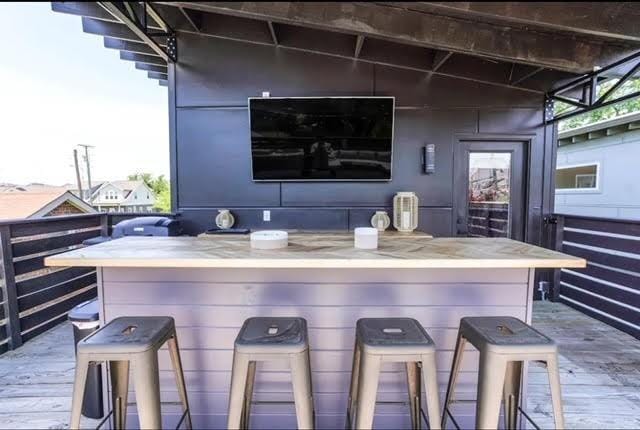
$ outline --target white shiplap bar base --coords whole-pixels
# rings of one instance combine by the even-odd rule
[[[171,269],[105,267],[98,270],[102,323],[124,315],[167,315],[175,317],[194,425],[199,428],[225,428],[234,339],[244,320],[252,316],[299,316],[307,319],[312,350],[311,361],[318,428],[344,428],[355,324],[359,317],[412,317],[421,322],[437,343],[438,378],[442,397],[446,388],[459,321],[462,316],[484,316],[509,315],[531,322],[532,269],[244,269],[175,268]],[[257,400],[292,400],[290,377],[285,362],[259,366],[255,391]],[[252,428],[295,428],[294,405],[255,405],[251,422]],[[401,401],[406,400],[406,379],[401,367],[389,363],[380,379],[378,400]],[[409,410],[403,405],[379,405],[376,409],[375,428],[406,428],[410,426]],[[464,362],[458,391],[460,399],[475,399],[478,362],[478,353],[470,350]],[[178,399],[168,354],[163,350],[160,357],[162,400],[176,403]],[[465,427],[473,427],[475,404],[461,403],[453,407],[458,422]],[[165,428],[174,428],[180,414],[178,405],[163,405]],[[128,426],[136,426],[135,408],[131,406]]]

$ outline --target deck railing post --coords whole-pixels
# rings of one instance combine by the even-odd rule
[[[565,218],[563,215],[555,215],[554,242],[554,249],[557,251],[562,252],[563,248],[563,234],[564,230]],[[555,269],[554,271],[552,291],[551,290],[550,297],[551,301],[558,301],[560,296],[561,286],[560,282],[561,280],[561,269]]]
[[[111,221],[109,213],[104,212],[100,214],[101,236],[106,237],[110,235],[110,225]]]
[[[3,285],[4,310],[6,321],[7,332],[9,349],[15,349],[22,345],[22,341],[17,296],[11,239],[11,224],[0,225],[0,280]]]

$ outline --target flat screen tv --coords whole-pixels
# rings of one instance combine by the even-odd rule
[[[394,97],[346,97],[302,98],[249,98],[252,164],[253,181],[391,181],[394,108]]]

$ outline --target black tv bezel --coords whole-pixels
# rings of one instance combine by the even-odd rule
[[[393,96],[303,96],[299,97],[248,97],[247,113],[249,122],[250,169],[251,177],[253,182],[268,182],[272,183],[285,182],[295,183],[296,182],[378,182],[391,182],[393,178],[393,166],[395,127],[395,97]],[[389,175],[389,179],[255,179],[253,167],[253,156],[251,136],[251,100],[264,100],[266,99],[271,100],[288,100],[311,99],[317,100],[336,99],[392,99],[392,122],[391,145],[391,154]]]

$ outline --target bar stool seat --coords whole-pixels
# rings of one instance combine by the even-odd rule
[[[302,318],[288,317],[253,317],[245,321],[235,341],[227,424],[229,429],[248,429],[249,425],[256,368],[257,361],[288,360],[291,369],[294,400],[296,411],[297,425],[299,429],[313,429],[315,421],[314,411],[308,337],[306,320]]]
[[[461,319],[459,331],[466,339],[478,349],[499,353],[515,354],[520,351],[530,354],[538,353],[543,354],[554,353],[558,350],[555,342],[522,321],[513,317],[466,317]]]
[[[407,318],[364,318],[358,320],[356,326],[356,336],[360,341],[364,351],[373,354],[414,354],[433,353],[436,345],[421,325],[413,319]]]
[[[471,343],[480,353],[480,359],[476,406],[476,428],[497,429],[500,412],[500,402],[504,402],[505,429],[516,429],[518,410],[522,411],[525,417],[529,419],[520,406],[520,402],[523,362],[532,360],[546,363],[548,373],[556,428],[564,428],[562,405],[557,353],[557,346],[554,341],[517,318],[506,316],[494,317],[465,317],[461,319],[442,418],[442,427],[445,428],[450,404],[454,402],[454,391],[466,342]]]
[[[75,378],[72,402],[71,429],[79,429],[82,404],[88,370],[90,362],[105,361],[109,362],[113,411],[115,429],[126,429],[127,402],[130,364],[132,368],[140,427],[144,429],[162,429],[158,360],[157,352],[166,342],[170,354],[183,411],[179,424],[184,420],[187,428],[191,429],[192,425],[174,321],[173,317],[121,317],[113,320],[78,343]]]
[[[162,344],[174,327],[173,317],[121,317],[115,319],[101,329],[86,338],[78,344],[78,350],[84,353],[105,353],[116,354],[121,353],[128,354],[144,352],[159,344]]]
[[[235,351],[243,353],[298,353],[303,351],[308,348],[308,343],[306,325],[306,321],[301,318],[296,318],[280,317],[276,318],[262,317],[254,317],[246,320],[237,337],[235,343]]]
[[[347,426],[359,429],[370,429],[373,424],[380,368],[383,362],[398,362],[405,363],[407,376],[410,411],[413,428],[418,430],[421,426],[422,404],[421,380],[423,377],[427,396],[426,401],[430,428],[437,429],[440,425],[439,403],[435,357],[435,344],[419,322],[409,318],[365,318],[357,320],[356,335],[347,418]]]

